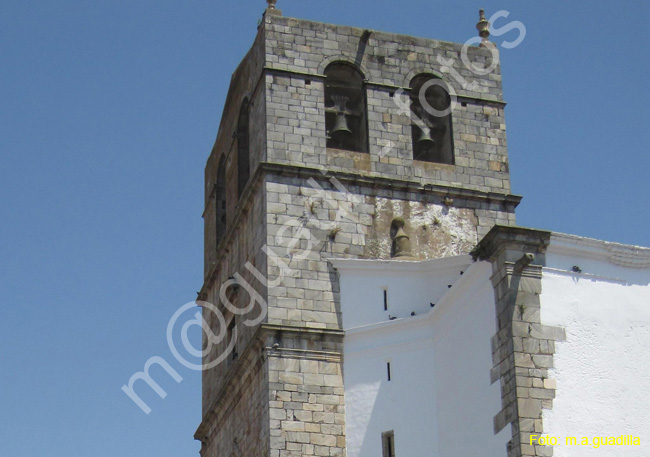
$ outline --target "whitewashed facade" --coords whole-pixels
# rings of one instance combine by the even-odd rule
[[[564,445],[566,436],[586,437],[617,437],[630,434],[641,439],[641,446],[619,446],[596,449],[591,446],[556,446],[554,456],[592,456],[596,451],[607,452],[607,456],[650,456],[650,277],[650,253],[648,249],[559,234],[553,234],[547,253],[547,265],[544,270],[541,299],[541,320],[543,324],[564,327],[567,340],[556,344],[553,369],[549,371],[557,384],[556,396],[552,409],[544,410],[545,434],[561,437]],[[575,265],[581,273],[572,271]]]
[[[512,434],[508,428],[497,430],[495,418],[502,407],[501,389],[490,373],[495,363],[493,336],[497,331],[494,276],[497,269],[488,261],[473,261],[469,255],[425,261],[367,260],[339,259],[330,261],[340,274],[342,319],[344,331],[344,377],[347,424],[347,457],[382,456],[382,434],[393,432],[394,456],[507,455]],[[593,455],[593,446],[565,446],[565,436],[616,436],[627,434],[640,437],[642,445],[609,447],[607,455],[650,456],[650,350],[650,250],[553,233],[544,249],[545,265],[541,267],[540,317],[542,326],[564,329],[567,339],[555,342],[553,363],[543,384],[555,393],[555,400],[544,400],[539,434],[561,437],[561,445],[552,447],[553,456]],[[518,396],[527,389],[526,380],[518,379]],[[538,455],[550,455],[551,448],[537,449]]]

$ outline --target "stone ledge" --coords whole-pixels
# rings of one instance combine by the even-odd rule
[[[517,195],[483,191],[436,184],[424,184],[419,181],[407,180],[333,170],[328,170],[309,167],[299,165],[270,162],[261,162],[259,168],[268,173],[309,178],[310,177],[324,179],[328,176],[334,176],[342,182],[351,183],[355,185],[365,185],[371,187],[383,187],[398,190],[431,194],[441,196],[447,196],[487,202],[495,202],[512,205],[514,209],[520,202],[522,197]]]
[[[476,248],[470,253],[475,260],[489,260],[493,261],[499,253],[506,250],[520,252],[544,253],[550,242],[551,232],[515,226],[511,226],[495,225],[488,233],[478,244]],[[535,264],[543,264],[543,259],[536,259]],[[511,259],[509,258],[503,260],[517,261],[518,259]]]
[[[650,248],[605,241],[566,234],[553,232],[549,251],[561,255],[572,255],[583,256],[606,262],[623,267],[643,269],[650,268]]]
[[[330,329],[324,329],[308,327],[276,324],[262,324],[258,331],[263,337],[274,336],[285,336],[282,334],[288,334],[289,338],[296,338],[314,340],[319,340],[342,341],[344,334],[344,330]]]

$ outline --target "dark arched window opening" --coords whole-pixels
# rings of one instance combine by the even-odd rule
[[[326,77],[325,88],[325,103],[327,142],[327,147],[367,153],[367,117],[366,98],[363,81],[363,75],[354,67],[346,63],[337,62],[329,65],[324,72]]]
[[[225,155],[222,155],[218,168],[215,192],[216,212],[216,227],[217,245],[224,236],[226,229],[226,164]]]
[[[250,175],[249,126],[249,103],[247,97],[243,102],[240,111],[237,127],[237,144],[238,154],[237,159],[238,167],[238,196],[241,196],[243,190],[248,182]]]
[[[435,76],[423,74],[415,77],[410,83],[411,93],[413,160],[450,164],[454,164],[451,107],[451,98],[444,82]]]

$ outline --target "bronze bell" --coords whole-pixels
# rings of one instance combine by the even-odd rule
[[[347,118],[343,112],[339,112],[336,117],[335,123],[330,133],[331,135],[340,134],[350,134],[353,132],[349,128],[347,122]]]
[[[421,143],[425,142],[430,143],[435,143],[430,134],[431,129],[427,127],[425,127],[421,129],[421,133],[419,137],[416,142],[417,143]]]

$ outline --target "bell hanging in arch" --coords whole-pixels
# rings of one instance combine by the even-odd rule
[[[427,127],[424,127],[420,129],[421,133],[419,137],[416,142],[416,143],[420,144],[425,143],[430,143],[432,144],[436,142],[433,139],[430,134],[431,130],[431,129]]]
[[[336,94],[331,97],[337,112],[335,122],[333,127],[330,132],[331,137],[345,137],[353,133],[348,126],[346,115],[345,116],[346,105],[348,101],[348,97],[338,94]]]
[[[339,112],[336,116],[335,123],[330,133],[332,135],[347,135],[352,133],[348,126],[346,115],[342,112]]]

